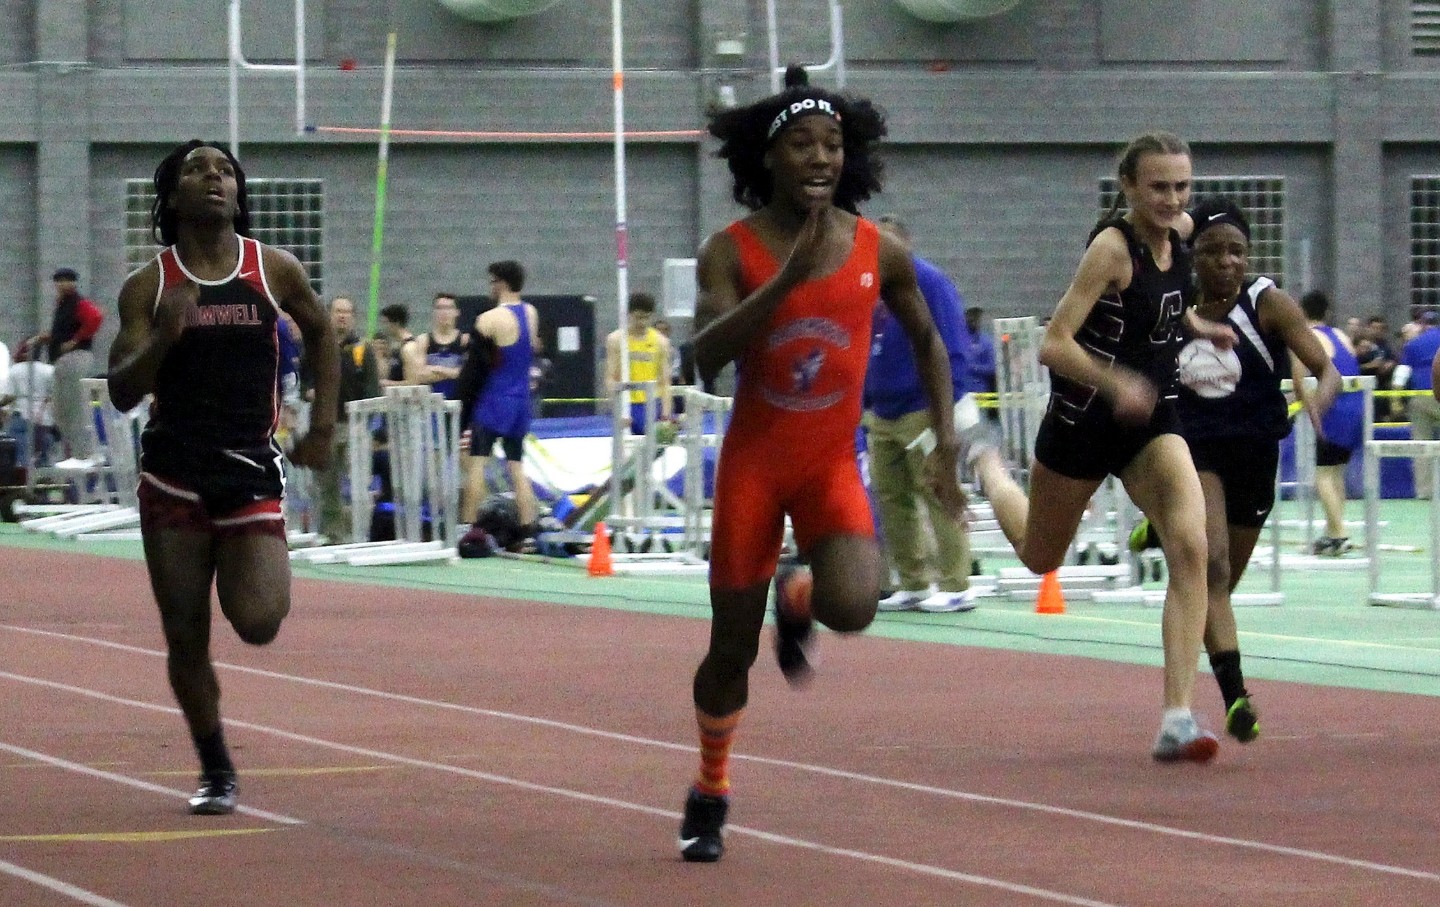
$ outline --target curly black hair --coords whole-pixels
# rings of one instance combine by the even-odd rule
[[[201,147],[212,147],[222,152],[229,161],[235,172],[237,187],[237,211],[234,221],[234,229],[238,235],[250,236],[250,214],[248,208],[245,173],[238,160],[221,144],[193,139],[172,150],[158,165],[154,174],[155,199],[151,209],[152,236],[164,246],[174,245],[178,237],[176,213],[169,208],[169,202],[178,185],[181,167],[186,157],[194,150]]]
[[[722,143],[715,156],[725,159],[734,178],[732,194],[737,202],[755,211],[769,204],[773,191],[771,172],[763,164],[764,154],[774,136],[768,133],[777,116],[796,102],[826,102],[838,115],[843,137],[844,161],[834,200],[836,206],[857,215],[859,203],[867,200],[882,187],[883,163],[875,154],[877,143],[888,133],[883,112],[867,98],[841,94],[810,86],[804,67],[791,65],[786,71],[784,91],[745,106],[711,111],[708,131]]]
[[[1195,225],[1189,242],[1193,246],[1202,232],[1210,227],[1224,223],[1228,223],[1240,230],[1248,243],[1251,237],[1251,227],[1247,216],[1237,204],[1227,197],[1216,195],[1211,195],[1199,199],[1191,214]]]

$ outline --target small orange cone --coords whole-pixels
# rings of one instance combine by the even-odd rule
[[[600,521],[594,525],[594,536],[588,566],[589,576],[609,576],[614,575],[610,540],[607,528],[604,522]]]
[[[1065,614],[1065,603],[1058,578],[1058,571],[1050,571],[1043,575],[1038,593],[1036,605],[1036,613],[1043,614]]]

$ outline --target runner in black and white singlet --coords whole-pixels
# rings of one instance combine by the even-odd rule
[[[1054,392],[1037,438],[1028,494],[1013,479],[993,444],[975,443],[967,455],[1005,533],[1026,567],[1041,574],[1059,569],[1094,492],[1107,475],[1118,475],[1130,497],[1161,533],[1169,576],[1162,625],[1165,665],[1162,723],[1151,753],[1157,761],[1209,761],[1217,752],[1218,740],[1199,726],[1191,710],[1197,662],[1206,613],[1204,498],[1189,452],[1179,434],[1172,399],[1177,343],[1181,331],[1208,337],[1226,349],[1234,342],[1230,328],[1200,320],[1185,309],[1191,266],[1182,241],[1193,225],[1186,211],[1192,172],[1188,146],[1171,133],[1150,133],[1133,140],[1125,150],[1118,165],[1120,188],[1130,211],[1120,220],[1113,217],[1120,203],[1097,225],[1076,273],[1046,329],[1039,360],[1050,370]]]
[[[210,654],[212,585],[223,614],[244,642],[261,646],[274,639],[290,607],[290,570],[279,496],[283,488],[279,451],[272,437],[278,422],[278,315],[283,309],[299,328],[315,379],[310,427],[289,452],[294,465],[322,468],[331,454],[339,379],[338,346],[305,271],[292,254],[250,240],[244,169],[221,145],[193,141],[175,148],[155,169],[152,232],[166,250],[127,278],[119,296],[120,330],[110,350],[109,394],[116,408],[127,412],[153,393],[150,421],[142,437],[140,516],[145,557],[164,630],[169,682],[188,726],[201,764],[200,786],[189,805],[193,814],[225,814],[235,810],[237,782],[220,721],[218,684]]]
[[[1192,340],[1181,352],[1177,406],[1183,433],[1198,471],[1205,501],[1209,567],[1208,601],[1204,643],[1226,708],[1226,732],[1243,743],[1259,735],[1258,713],[1245,686],[1231,596],[1243,574],[1273,504],[1280,442],[1291,429],[1280,381],[1291,375],[1291,353],[1320,379],[1316,393],[1308,395],[1307,408],[1316,422],[1335,400],[1341,376],[1314,335],[1300,306],[1267,277],[1247,275],[1250,227],[1244,213],[1231,201],[1213,197],[1196,206],[1192,241],[1198,286],[1196,312],[1205,319],[1230,325],[1237,338],[1233,349],[1222,351],[1205,339]]]

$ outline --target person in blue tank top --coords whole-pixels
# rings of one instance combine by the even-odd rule
[[[1260,734],[1258,712],[1244,683],[1232,598],[1274,503],[1280,441],[1291,429],[1281,380],[1290,375],[1290,354],[1319,378],[1318,389],[1307,397],[1307,410],[1318,428],[1340,389],[1340,377],[1296,302],[1267,277],[1247,274],[1251,227],[1242,210],[1230,200],[1217,197],[1204,200],[1191,213],[1196,228],[1191,238],[1197,284],[1196,313],[1205,320],[1229,325],[1238,339],[1229,351],[1219,351],[1207,339],[1193,339],[1180,351],[1177,409],[1205,499],[1205,529],[1208,542],[1208,604],[1204,643],[1226,709],[1226,732],[1244,744]]]
[[[1345,475],[1350,458],[1364,443],[1363,392],[1353,391],[1340,394],[1317,427],[1316,452],[1316,492],[1325,514],[1326,535],[1315,541],[1313,551],[1316,555],[1338,557],[1350,548],[1344,525]],[[1314,334],[1341,377],[1354,377],[1360,374],[1359,363],[1349,338],[1326,323],[1331,301],[1324,292],[1316,290],[1303,294],[1300,304]],[[1297,368],[1295,372],[1297,387],[1307,371]],[[1303,390],[1297,389],[1297,396],[1304,400]]]
[[[1188,250],[1183,241],[1193,226],[1187,212],[1193,169],[1188,146],[1172,134],[1159,132],[1136,137],[1123,151],[1116,171],[1129,212],[1118,218],[1118,204],[1095,226],[1076,272],[1047,327],[1038,357],[1051,374],[1051,401],[1038,432],[1028,494],[1015,482],[994,443],[970,443],[967,456],[1007,538],[1026,567],[1041,574],[1059,569],[1095,491],[1108,475],[1116,475],[1139,508],[1160,530],[1169,575],[1162,622],[1164,673],[1162,722],[1151,753],[1158,762],[1207,762],[1218,752],[1218,738],[1198,725],[1191,708],[1206,610],[1204,500],[1195,469],[1179,431],[1173,403],[1177,350],[1182,334],[1206,336],[1226,348],[1235,341],[1230,329],[1197,319],[1186,307],[1193,290]]]
[[[523,464],[523,448],[533,413],[530,373],[535,356],[544,348],[538,336],[538,312],[519,296],[525,280],[524,270],[517,261],[492,262],[489,268],[492,295],[497,304],[477,317],[474,331],[496,347],[495,360],[478,394],[470,419],[470,455],[466,465],[461,517],[473,521],[487,494],[485,476],[496,441],[501,443],[522,526],[527,535],[533,535],[538,517],[538,503]]]

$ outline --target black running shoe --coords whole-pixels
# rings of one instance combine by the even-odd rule
[[[728,798],[703,795],[691,787],[686,800],[678,842],[683,859],[688,862],[717,862],[724,852],[723,829],[728,810]]]
[[[233,813],[236,805],[237,777],[233,771],[210,772],[200,775],[199,787],[194,796],[189,799],[189,812],[195,815],[227,815]]]
[[[1258,713],[1247,695],[1236,700],[1227,711],[1225,726],[1227,733],[1241,743],[1251,742],[1259,736],[1260,732]]]
[[[777,661],[784,676],[793,687],[804,686],[813,675],[810,653],[815,640],[814,621],[808,612],[802,617],[795,617],[790,603],[793,597],[811,584],[812,580],[808,570],[797,565],[783,565],[775,577],[775,646]]]

